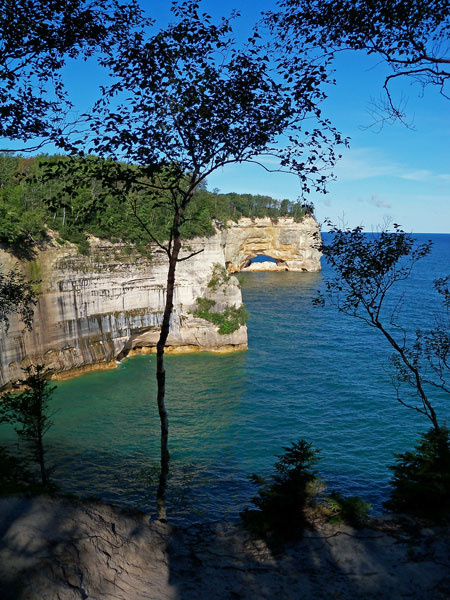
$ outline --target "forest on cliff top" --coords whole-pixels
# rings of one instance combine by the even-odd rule
[[[169,233],[171,213],[166,204],[153,205],[147,201],[142,190],[130,192],[130,202],[124,203],[112,194],[105,196],[101,183],[94,178],[84,182],[82,186],[76,186],[76,172],[69,178],[54,167],[68,158],[58,155],[42,155],[34,157],[13,156],[4,154],[0,156],[0,242],[14,250],[26,250],[47,238],[49,230],[57,232],[59,242],[69,241],[77,244],[81,252],[86,253],[89,249],[87,234],[112,241],[130,242],[143,250],[150,240],[146,239],[136,214],[161,239],[167,239]],[[273,219],[290,215],[298,222],[308,213],[312,213],[312,206],[286,199],[279,200],[263,195],[211,192],[203,185],[195,193],[181,228],[182,236],[187,239],[199,236],[208,236],[214,233],[214,224],[221,226],[228,220],[236,221],[242,217],[258,218],[267,216]],[[97,202],[100,195],[104,196],[102,202]]]

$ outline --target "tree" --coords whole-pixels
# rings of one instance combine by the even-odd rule
[[[43,365],[31,366],[26,369],[27,376],[25,380],[19,382],[20,386],[25,386],[25,390],[19,393],[10,393],[2,397],[0,404],[0,422],[7,422],[12,424],[18,435],[24,439],[28,445],[31,453],[32,460],[39,464],[42,486],[46,487],[48,483],[48,474],[45,464],[45,458],[44,437],[52,425],[48,411],[48,403],[51,396],[56,387],[51,385],[48,380],[48,376]]]
[[[0,272],[0,325],[2,325],[7,333],[9,326],[9,318],[11,314],[17,313],[20,317],[28,329],[31,329],[33,317],[34,307],[37,302],[32,283],[26,280],[24,276],[15,268],[6,273]]]
[[[28,150],[34,150],[48,141],[61,142],[74,125],[66,120],[72,105],[67,96],[61,73],[68,59],[84,59],[114,44],[118,37],[128,34],[133,25],[142,21],[142,12],[134,0],[125,0],[123,4],[115,0],[9,0],[4,0],[0,7],[0,119],[0,137],[25,141],[33,140],[33,146]],[[39,143],[35,138],[43,138]]]
[[[402,104],[394,100],[391,89],[394,81],[400,78],[407,78],[423,87],[430,85],[436,86],[443,96],[449,97],[450,69],[450,58],[448,40],[450,29],[450,4],[445,0],[279,0],[279,11],[269,14],[266,19],[289,53],[313,54],[319,62],[327,66],[341,50],[362,50],[381,59],[389,68],[390,72],[385,78],[383,86],[385,98],[378,107],[382,109],[381,120],[387,119],[404,121],[405,116]],[[295,69],[295,60],[291,65]]]
[[[431,429],[420,436],[420,440],[413,451],[395,455],[397,461],[395,465],[389,467],[393,473],[393,477],[391,481],[392,489],[390,499],[384,503],[386,507],[394,511],[411,513],[416,515],[430,517],[435,521],[449,516],[450,508],[450,431],[444,426],[437,430]]]
[[[284,452],[275,464],[273,473],[269,479],[254,475],[250,478],[258,487],[258,494],[251,500],[257,509],[245,509],[240,515],[246,528],[253,533],[265,537],[269,536],[275,543],[282,543],[294,539],[300,535],[305,527],[307,522],[305,511],[308,500],[311,495],[309,487],[318,479],[314,466],[320,459],[320,451],[313,448],[311,444],[302,439],[283,448]]]
[[[297,175],[305,192],[312,186],[318,191],[323,191],[326,179],[323,170],[335,163],[334,144],[343,142],[340,136],[321,115],[317,103],[323,96],[320,89],[323,79],[322,71],[306,68],[295,76],[276,74],[270,57],[258,44],[259,37],[256,33],[241,49],[233,40],[230,20],[223,19],[216,25],[207,14],[200,13],[197,2],[189,1],[173,5],[174,23],[149,37],[144,30],[133,36],[123,37],[118,47],[100,62],[110,71],[114,80],[89,118],[91,159],[86,161],[86,175],[101,180],[105,190],[130,205],[148,238],[169,259],[165,304],[157,350],[158,407],[161,423],[161,476],[158,510],[159,518],[165,518],[163,495],[169,462],[168,439],[168,419],[165,404],[164,350],[169,331],[172,312],[177,262],[190,258],[190,253],[182,255],[182,231],[196,215],[189,212],[194,193],[212,172],[230,163],[255,162],[267,170],[275,159],[280,165],[272,169]],[[150,220],[141,215],[157,209],[166,213],[168,225],[165,236],[156,236]],[[306,117],[317,124],[304,131],[302,126]],[[78,151],[75,143],[71,150]],[[70,168],[67,163],[60,168]]]
[[[436,281],[437,290],[444,298],[444,308],[442,317],[432,330],[427,331],[417,330],[413,341],[408,341],[408,333],[399,323],[400,302],[392,303],[392,290],[397,283],[406,280],[417,262],[431,252],[431,242],[416,246],[414,238],[395,225],[393,232],[383,231],[372,235],[364,234],[362,227],[347,229],[332,228],[332,243],[322,245],[322,251],[333,270],[333,276],[325,282],[325,293],[318,296],[316,304],[324,304],[327,298],[342,313],[361,320],[381,333],[393,349],[392,363],[394,370],[392,379],[399,402],[423,415],[431,421],[434,430],[438,431],[440,427],[430,396],[435,391],[450,393],[450,315],[448,303],[448,278]],[[412,399],[406,399],[401,393],[405,386],[412,394]]]

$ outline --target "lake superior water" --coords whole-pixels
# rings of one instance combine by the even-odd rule
[[[393,454],[412,448],[419,434],[430,426],[424,417],[398,404],[389,374],[390,348],[378,333],[359,321],[339,314],[334,307],[316,308],[311,303],[330,271],[324,263],[322,273],[247,273],[240,276],[244,301],[251,316],[248,322],[249,350],[228,355],[198,354],[167,357],[167,405],[170,423],[171,476],[169,494],[169,513],[173,522],[186,523],[201,519],[235,519],[255,492],[247,477],[254,472],[266,476],[283,447],[303,437],[322,451],[318,472],[332,486],[346,494],[363,496],[378,512],[389,493],[389,464],[393,464]],[[154,512],[154,494],[159,456],[159,422],[156,404],[155,357],[146,355],[124,360],[116,370],[92,373],[58,384],[51,406],[55,409],[54,426],[47,435],[48,463],[55,467],[53,478],[65,492],[101,497],[105,501]],[[433,290],[433,280],[450,273],[450,235],[417,234],[418,241],[434,240],[433,253],[419,264],[403,289],[402,322],[406,328],[431,327],[440,305],[438,296]],[[436,392],[432,396],[440,421],[450,420],[450,402]],[[15,448],[14,438],[3,430],[4,437]]]

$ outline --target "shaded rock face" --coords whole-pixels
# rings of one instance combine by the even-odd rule
[[[94,368],[110,368],[116,366],[116,360],[137,352],[155,352],[164,305],[168,262],[165,253],[156,250],[151,261],[122,245],[93,239],[89,256],[80,255],[75,246],[68,244],[62,246],[54,242],[39,250],[33,260],[19,265],[29,277],[39,280],[39,299],[31,332],[25,331],[23,325],[15,316],[11,316],[9,332],[0,331],[0,386],[23,377],[23,368],[31,364],[44,364],[62,378]],[[247,349],[247,330],[244,325],[232,334],[220,335],[215,325],[193,316],[197,297],[207,297],[215,301],[215,310],[221,312],[229,306],[239,307],[243,302],[238,280],[233,276],[214,289],[207,287],[216,264],[223,266],[228,262],[230,271],[242,271],[242,264],[260,247],[283,264],[282,270],[317,270],[320,265],[317,251],[307,247],[319,226],[309,217],[304,223],[294,223],[292,219],[283,219],[276,224],[267,219],[242,219],[242,228],[235,224],[211,237],[191,241],[187,252],[203,251],[177,265],[174,307],[167,347],[167,352],[208,351],[223,352]],[[0,268],[6,271],[17,262],[10,254],[0,250]]]
[[[227,228],[224,232],[225,260],[229,272],[237,272],[249,270],[286,271],[320,271],[320,253],[318,246],[320,239],[320,232],[318,224],[312,216],[307,216],[298,223],[291,218],[281,218],[276,221],[266,218],[255,219],[243,218],[237,223],[229,222]],[[251,265],[251,260],[258,255],[264,255],[275,259],[276,263],[268,262]]]
[[[450,589],[450,528],[401,527],[396,521],[372,522],[370,528],[356,530],[342,525],[318,525],[306,531],[302,539],[275,553],[264,541],[256,539],[234,525],[225,523],[198,525],[183,529],[176,529],[166,524],[151,521],[143,514],[129,515],[114,507],[91,503],[84,504],[48,498],[15,498],[0,498],[0,597],[4,600],[253,600],[259,599],[376,600],[448,600]]]

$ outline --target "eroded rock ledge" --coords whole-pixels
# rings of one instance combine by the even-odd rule
[[[115,507],[98,504],[85,504],[41,497],[32,499],[20,498],[0,498],[0,597],[4,600],[209,600],[301,599],[382,600],[444,600],[450,597],[450,543],[449,528],[428,528],[411,523],[404,525],[394,521],[371,522],[371,527],[359,530],[337,525],[318,526],[306,532],[302,540],[286,547],[282,553],[275,554],[264,542],[253,539],[236,525],[221,523],[200,525],[179,529],[155,522],[149,523],[149,516],[125,514]]]
[[[112,368],[122,357],[139,352],[155,352],[164,304],[167,269],[166,256],[156,249],[151,261],[130,250],[127,246],[93,239],[89,256],[81,256],[72,244],[59,245],[55,240],[38,250],[33,260],[19,263],[28,276],[40,279],[38,300],[32,332],[24,331],[22,323],[12,316],[8,335],[0,331],[0,387],[11,381],[23,378],[23,368],[31,364],[46,364],[59,378],[66,378],[93,368]],[[269,219],[243,219],[238,223],[231,223],[211,237],[191,240],[188,252],[202,250],[200,254],[180,263],[177,268],[174,310],[167,346],[167,352],[183,352],[202,351],[226,352],[247,349],[247,331],[244,325],[232,334],[221,335],[214,324],[193,316],[197,298],[206,297],[214,301],[215,310],[222,311],[231,306],[238,307],[243,303],[238,279],[231,277],[213,289],[208,287],[215,265],[228,266],[229,271],[240,271],[260,252],[277,259],[280,270],[320,270],[320,255],[313,245],[317,242],[318,224],[310,217],[306,217],[300,224],[289,218],[273,222]],[[0,266],[5,271],[18,262],[12,255],[0,249]],[[268,263],[271,271],[274,263]]]

